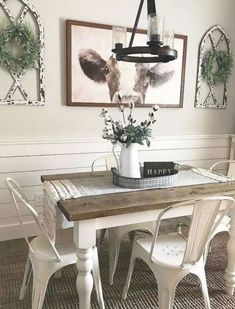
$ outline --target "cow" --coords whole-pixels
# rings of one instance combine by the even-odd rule
[[[119,103],[121,97],[122,99],[122,103],[144,104],[147,90],[149,86],[154,87],[158,87],[170,80],[174,74],[174,69],[167,67],[166,64],[161,63],[157,63],[151,67],[150,64],[141,63],[137,63],[132,67],[120,61],[118,62],[112,54],[107,60],[103,59],[99,53],[92,49],[81,49],[79,52],[78,57],[81,68],[84,74],[90,79],[98,84],[107,83],[109,91],[110,99],[111,103]],[[169,69],[164,69],[164,66]]]

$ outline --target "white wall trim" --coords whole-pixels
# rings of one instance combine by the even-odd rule
[[[42,144],[73,143],[105,143],[111,143],[108,141],[106,141],[101,138],[63,138],[59,139],[34,139],[12,140],[0,140],[0,145],[23,145],[38,144]],[[190,140],[201,139],[228,139],[233,136],[235,135],[232,134],[210,134],[206,135],[192,135],[160,136],[153,136],[152,140],[156,140],[154,141],[161,140],[185,140],[192,139]]]

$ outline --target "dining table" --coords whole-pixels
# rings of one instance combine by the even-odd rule
[[[78,273],[76,282],[76,286],[79,297],[79,308],[84,309],[89,309],[91,305],[91,293],[93,288],[92,267],[92,247],[96,245],[96,232],[98,230],[156,220],[161,210],[179,202],[198,199],[209,196],[235,196],[235,181],[224,176],[220,176],[201,169],[184,168],[178,174],[178,178],[171,184],[156,187],[136,189],[124,188],[114,185],[111,171],[85,172],[77,173],[46,175],[40,176],[44,185],[49,183],[55,186],[60,182],[65,185],[65,179],[67,184],[71,183],[78,193],[78,194],[70,198],[58,198],[55,203],[55,207],[62,213],[66,221],[73,222],[74,229],[73,235],[77,253],[77,263]],[[235,287],[235,208],[233,208],[230,214],[231,220],[229,234],[230,235],[227,246],[228,252],[228,262],[225,274],[226,289],[228,294],[232,295]],[[188,206],[179,211],[179,209],[169,213],[171,217],[179,217],[191,214],[192,208]]]

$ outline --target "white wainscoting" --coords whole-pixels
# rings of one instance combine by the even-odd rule
[[[35,193],[42,193],[42,188],[40,176],[44,174],[67,173],[74,172],[89,171],[93,160],[104,155],[110,154],[111,150],[111,143],[98,139],[63,139],[59,140],[0,141],[0,241],[22,237],[22,234],[15,211],[13,207],[11,197],[6,187],[5,182],[5,177],[11,177],[21,184],[26,195],[29,200],[36,208],[40,214],[43,208],[35,206]],[[152,142],[150,149],[140,146],[140,157],[141,161],[173,161],[200,167],[208,168],[217,161],[230,158],[231,135],[224,134],[222,135],[157,137]],[[24,220],[31,235],[35,234],[36,230],[32,220],[27,211],[24,211]],[[104,164],[103,159],[97,162],[97,169],[104,169]],[[226,165],[222,165],[222,172],[226,170]]]

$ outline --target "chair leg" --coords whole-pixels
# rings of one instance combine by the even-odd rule
[[[204,265],[206,265],[207,260],[208,256],[209,252],[210,254],[211,248],[211,241],[213,240],[211,240],[206,244],[203,256]]]
[[[160,274],[159,273],[157,278],[158,280],[158,297],[159,309],[172,309],[173,307],[175,292],[176,287],[178,283],[174,278],[173,276],[171,277],[170,271],[168,276],[166,273]]]
[[[92,270],[95,287],[97,296],[97,298],[99,305],[100,309],[105,309],[105,305],[104,304],[102,287],[100,273],[98,257],[98,252],[96,247],[94,247],[93,250],[93,268]]]
[[[159,309],[172,309],[173,307],[174,298],[175,290],[169,288],[171,287],[167,286],[164,286],[160,284],[158,286],[158,293],[159,305]]]
[[[121,239],[112,239],[112,237],[109,233],[109,284],[112,285],[113,283],[114,275],[116,270],[119,254],[120,249]]]
[[[33,280],[33,284],[32,301],[32,309],[40,309],[42,308],[46,292],[48,282],[49,278],[45,279],[41,278],[36,278]]]
[[[134,253],[134,247],[133,247],[131,256],[130,261],[127,277],[125,285],[123,290],[122,297],[125,300],[126,299],[130,284],[132,275],[134,268],[136,260],[136,257]]]
[[[198,278],[200,279],[202,292],[205,305],[205,309],[209,309],[211,308],[210,305],[209,293],[208,292],[207,283],[205,273],[204,271],[201,271],[200,274],[197,274]]]
[[[104,239],[106,231],[106,229],[102,229],[100,232],[98,243],[98,247],[100,247]]]
[[[128,235],[131,246],[132,248],[134,240],[135,236],[135,231],[131,231],[133,232],[129,232]]]
[[[58,267],[57,265],[58,269],[55,269],[46,263],[44,263],[41,261],[36,260],[32,260],[33,272],[33,281],[32,302],[32,309],[41,309],[43,306],[43,304],[49,279],[53,274],[54,273],[62,267]]]
[[[23,300],[23,299],[25,295],[25,293],[29,284],[32,273],[32,265],[30,260],[28,256],[26,263],[24,276],[21,288],[19,299],[22,300]]]

